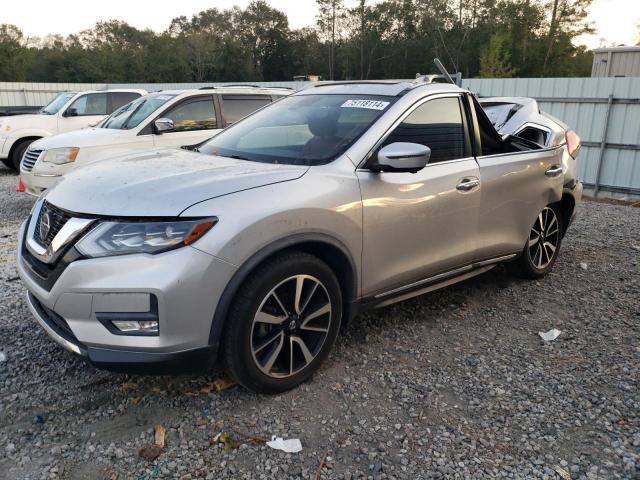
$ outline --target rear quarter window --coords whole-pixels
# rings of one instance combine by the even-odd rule
[[[271,97],[264,95],[221,95],[224,115],[227,125],[234,123],[257,110],[271,103]]]
[[[111,104],[109,114],[116,110],[141,96],[139,93],[131,92],[114,92],[110,94]]]

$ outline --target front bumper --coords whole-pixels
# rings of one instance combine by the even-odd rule
[[[62,176],[53,174],[43,175],[34,174],[33,171],[28,172],[22,169],[20,171],[20,176],[25,186],[25,192],[31,195],[38,196],[44,191],[53,187],[61,180]]]
[[[78,259],[70,262],[52,283],[43,282],[27,260],[23,247],[25,238],[26,221],[21,230],[18,248],[18,272],[28,290],[28,305],[35,318],[48,335],[65,348],[85,358],[98,367],[121,371],[157,373],[188,370],[198,370],[213,367],[218,345],[210,343],[210,332],[217,302],[235,270],[234,266],[191,247],[186,247],[156,255],[127,255],[94,259]],[[104,323],[105,312],[121,316],[130,313],[134,315],[149,311],[152,297],[157,303],[159,334],[152,336],[127,335],[114,333]]]

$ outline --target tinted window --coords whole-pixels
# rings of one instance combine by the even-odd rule
[[[163,105],[175,97],[175,94],[155,93],[141,97],[119,108],[98,125],[102,128],[123,129],[130,129],[136,127],[144,120]]]
[[[384,145],[397,142],[417,143],[427,146],[431,149],[430,163],[463,158],[469,155],[465,152],[465,138],[460,101],[456,96],[428,101],[418,107],[399,124],[385,141]]]
[[[271,103],[271,98],[267,96],[224,95],[222,96],[224,113],[227,124],[233,123],[250,114],[268,104]]]
[[[75,101],[74,101],[70,107],[76,109],[78,116],[87,115],[107,115],[107,93],[97,93],[95,94],[89,94],[81,96]]]
[[[140,97],[140,94],[132,92],[114,92],[110,93],[111,99],[111,112],[115,111],[122,106]]]
[[[216,129],[217,125],[214,105],[212,97],[203,97],[190,100],[180,104],[160,116],[173,120],[176,131],[186,131],[201,130]]]

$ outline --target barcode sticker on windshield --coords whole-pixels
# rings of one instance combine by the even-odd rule
[[[360,108],[376,110],[384,110],[388,106],[390,102],[374,100],[359,99],[357,100],[348,100],[340,106],[343,108]]]

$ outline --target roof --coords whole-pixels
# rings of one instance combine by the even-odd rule
[[[610,47],[592,49],[593,53],[597,53],[620,52],[640,52],[640,45],[638,46],[624,46]]]
[[[455,85],[448,83],[427,83],[423,78],[412,80],[388,80],[366,81],[324,82],[318,84],[313,87],[300,91],[295,95],[336,94],[377,95],[381,96],[401,96],[410,90],[417,88],[424,88],[433,93],[457,91],[466,91]]]
[[[147,93],[147,91],[143,89],[133,88],[118,88],[120,89],[116,89],[94,90],[80,91],[77,93],[104,93],[131,92],[140,93],[143,95]]]

